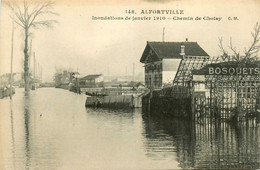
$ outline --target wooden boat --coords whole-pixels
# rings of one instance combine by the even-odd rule
[[[96,107],[113,108],[135,108],[142,107],[142,97],[139,95],[114,95],[102,96],[98,96],[94,95],[96,96],[91,96],[87,97],[85,104],[86,107]]]

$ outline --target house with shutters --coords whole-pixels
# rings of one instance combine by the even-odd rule
[[[148,41],[141,57],[140,62],[144,64],[145,72],[145,87],[152,89],[162,89],[163,87],[172,86],[173,82],[176,78],[176,75],[180,75],[178,73],[182,61],[187,59],[191,60],[196,64],[196,60],[200,61],[203,65],[203,59],[208,60],[210,56],[201,48],[197,42],[188,42],[187,40],[184,42],[150,42]]]

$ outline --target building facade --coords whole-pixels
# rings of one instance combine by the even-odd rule
[[[199,46],[197,42],[191,42],[185,41],[187,42],[147,42],[147,44],[140,60],[144,64],[145,72],[145,86],[149,88],[158,89],[165,87],[172,86],[176,75],[179,69],[181,62],[188,57],[192,57],[197,58],[195,57],[209,58],[209,55]]]
[[[82,85],[84,85],[88,87],[98,87],[103,85],[104,81],[104,76],[101,74],[96,74],[94,75],[88,75],[84,77],[79,79],[79,83]]]

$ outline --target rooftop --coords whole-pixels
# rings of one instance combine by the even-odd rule
[[[149,53],[150,49],[151,49],[154,51],[155,55],[151,56],[155,59],[170,59],[174,58],[178,59],[179,57],[181,60],[182,56],[181,54],[180,56],[181,50],[181,46],[184,45],[185,47],[185,55],[196,56],[209,56],[199,45],[197,42],[154,42],[150,42],[148,41],[144,51],[140,60],[140,62],[144,62]]]
[[[88,75],[84,77],[80,78],[80,80],[94,80],[102,75],[103,74],[95,74],[91,75]]]

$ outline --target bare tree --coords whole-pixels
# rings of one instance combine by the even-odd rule
[[[12,14],[11,17],[15,23],[21,27],[23,29],[25,37],[24,42],[25,42],[24,49],[24,71],[25,91],[27,92],[30,90],[29,85],[29,70],[28,61],[29,57],[28,50],[28,39],[30,32],[29,32],[32,28],[37,29],[43,27],[52,27],[54,23],[58,22],[54,19],[47,19],[47,18],[58,14],[54,12],[53,11],[53,7],[54,3],[50,1],[42,0],[6,0],[6,3],[11,10],[12,10]]]
[[[232,40],[232,38],[230,38],[229,52],[230,50],[231,52],[232,53],[228,54],[227,50],[224,49],[222,41],[222,38],[219,38],[219,47],[222,53],[221,57],[223,61],[227,61],[228,62],[232,61],[236,63],[237,67],[237,68],[241,68],[242,66],[246,64],[255,62],[255,61],[259,60],[258,52],[259,52],[260,47],[258,43],[259,43],[259,38],[260,26],[257,22],[256,24],[253,31],[251,33],[253,40],[249,46],[249,47],[244,49],[244,53],[241,55],[233,45]],[[237,74],[234,76],[235,80],[236,93],[237,115],[239,115],[243,114],[241,110],[241,100],[239,87],[240,76]]]
[[[260,38],[259,40],[260,26],[257,22],[256,24],[253,31],[251,33],[253,40],[248,49],[246,48],[244,49],[244,53],[242,56],[236,49],[233,45],[232,40],[232,38],[230,38],[230,42],[229,49],[231,52],[231,54],[230,54],[224,49],[223,44],[222,38],[219,38],[219,47],[222,53],[221,57],[223,61],[235,61],[239,63],[252,62],[253,62],[259,59],[257,54],[258,54],[260,48],[259,43],[258,45]]]

